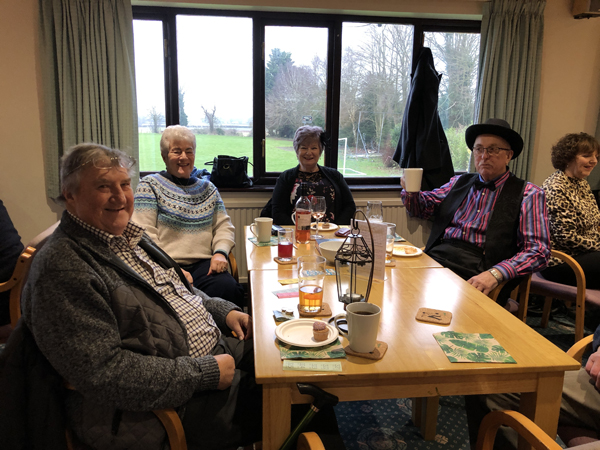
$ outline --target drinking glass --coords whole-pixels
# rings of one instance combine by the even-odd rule
[[[391,262],[393,258],[393,251],[395,240],[396,229],[396,225],[392,223],[386,223],[387,227],[386,244],[386,255],[385,260],[386,264]]]
[[[278,229],[278,256],[281,261],[291,261],[293,253],[294,231],[293,229]]]
[[[326,259],[321,256],[300,256],[298,260],[299,309],[301,314],[315,314],[321,311],[323,300],[323,291],[325,275],[325,269]]]
[[[311,212],[312,216],[316,221],[316,227],[315,234],[311,236],[311,240],[320,239],[324,237],[319,234],[319,222],[321,218],[323,218],[326,212],[326,206],[325,197],[321,196],[313,196],[311,200]]]
[[[382,222],[383,220],[382,201],[367,201],[367,211],[366,215],[370,222]]]

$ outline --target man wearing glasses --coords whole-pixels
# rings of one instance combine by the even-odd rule
[[[549,233],[544,191],[538,187],[518,178],[509,171],[508,163],[519,156],[523,147],[523,138],[503,119],[488,119],[485,123],[473,125],[467,128],[465,136],[468,147],[472,150],[477,172],[453,177],[448,183],[433,191],[409,193],[403,190],[400,196],[410,216],[427,219],[433,216],[434,222],[425,252],[445,267],[449,268],[486,295],[505,280],[509,280],[498,299],[501,303],[506,301],[508,294],[519,282],[519,277],[541,270],[546,266],[550,253]]]

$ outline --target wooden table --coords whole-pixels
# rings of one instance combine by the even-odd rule
[[[556,435],[564,371],[579,369],[579,364],[543,337],[446,268],[411,268],[387,271],[388,281],[373,284],[370,301],[383,308],[378,338],[390,345],[383,360],[373,361],[351,356],[342,361],[342,373],[283,371],[276,336],[272,311],[291,299],[279,300],[271,291],[283,288],[277,280],[284,278],[294,278],[295,269],[275,270],[250,270],[256,374],[257,382],[263,385],[263,445],[266,450],[279,448],[290,432],[291,403],[306,403],[312,400],[297,393],[296,382],[310,382],[339,397],[341,401],[517,392],[521,392],[521,410],[551,436]],[[450,363],[431,334],[448,330],[469,333],[491,333],[514,358],[518,364]],[[453,312],[452,323],[447,327],[415,321],[415,316],[420,306],[446,310]],[[327,276],[323,297],[335,314],[344,310],[336,298],[335,276]]]
[[[245,226],[245,233],[247,268],[249,272],[253,270],[276,270],[288,267],[277,263],[272,259],[277,256],[277,246],[265,246],[259,247],[252,243],[248,238],[254,236],[250,230],[250,226]],[[441,268],[442,266],[430,257],[424,253],[418,256],[408,257],[402,257],[394,256],[395,267],[387,267],[386,272],[392,269],[421,268],[429,267],[432,268]],[[316,242],[312,241],[308,244],[296,244],[297,248],[294,248],[294,256],[298,256],[318,254],[315,243]],[[335,235],[335,231],[320,231],[321,235],[328,239],[339,238]]]

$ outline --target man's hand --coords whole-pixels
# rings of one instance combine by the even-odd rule
[[[219,253],[215,253],[212,257],[209,271],[208,271],[207,275],[211,275],[213,273],[221,273],[226,271],[228,266],[228,260],[223,254]]]
[[[220,373],[219,383],[216,389],[222,390],[226,389],[231,386],[233,380],[235,369],[235,363],[234,359],[231,355],[225,354],[218,355],[213,356],[217,361]]]
[[[594,353],[590,356],[585,367],[586,371],[590,376],[594,383],[596,389],[600,391],[600,349]]]
[[[249,315],[236,310],[232,310],[226,317],[226,323],[229,328],[236,334],[239,340],[249,340],[252,336],[252,320]]]
[[[183,269],[181,269],[185,277],[190,284],[193,285],[193,278],[191,274],[187,271]]]
[[[488,271],[485,271],[476,276],[475,276],[466,281],[472,285],[484,294],[487,295],[499,284],[495,277]]]

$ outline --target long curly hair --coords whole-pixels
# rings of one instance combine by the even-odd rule
[[[593,152],[600,153],[600,145],[594,137],[586,133],[583,132],[579,133],[571,133],[564,136],[551,148],[551,161],[554,168],[564,172],[568,165],[575,159],[578,154],[585,154]]]

